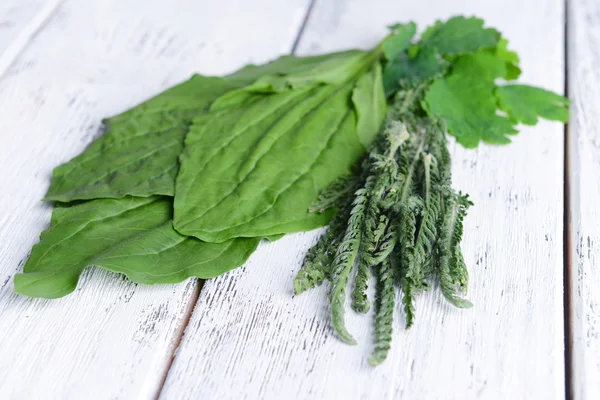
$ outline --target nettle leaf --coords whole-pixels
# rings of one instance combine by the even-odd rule
[[[183,140],[193,116],[205,112],[214,100],[231,89],[238,87],[241,81],[195,75],[191,79],[124,113],[105,121],[106,132],[80,155],[67,163],[58,167],[53,171],[52,182],[45,199],[64,202],[100,198],[119,198],[127,195],[142,196],[174,194],[174,181],[178,168],[177,159],[183,147]]]
[[[125,275],[134,282],[149,284],[180,282],[190,277],[211,278],[242,265],[258,245],[260,238],[237,239],[222,243],[208,243],[181,235],[172,228],[172,201],[168,197],[155,196],[144,198],[103,199],[91,201],[69,207],[59,207],[54,210],[50,228],[41,234],[39,243],[34,246],[22,274],[15,275],[15,292],[29,296],[55,298],[64,296],[75,290],[79,278],[85,267],[96,266]]]
[[[495,47],[500,39],[500,33],[496,30],[492,28],[483,28],[484,20],[475,17],[467,18],[461,16],[457,16],[449,19],[445,22],[438,21],[424,32],[421,38],[420,46],[435,48],[440,55],[457,55],[477,52],[478,50]]]
[[[308,214],[307,210],[320,191],[336,178],[348,172],[364,152],[366,142],[373,139],[377,132],[366,133],[364,126],[375,127],[377,118],[363,121],[362,134],[357,133],[357,114],[364,117],[382,107],[380,82],[373,78],[365,78],[359,86],[352,82],[342,85],[316,85],[263,97],[249,103],[241,92],[240,107],[231,107],[196,121],[190,129],[181,158],[181,168],[176,183],[175,212],[174,225],[179,232],[208,241],[221,241],[236,237],[264,236],[312,229],[328,223],[331,213]],[[356,111],[350,105],[352,96],[357,100]],[[374,115],[383,115],[384,108]]]
[[[428,114],[440,117],[445,121],[449,133],[456,137],[457,141],[467,148],[476,147],[481,140],[496,144],[505,144],[511,142],[507,136],[516,133],[512,121],[505,117],[497,114],[497,106],[494,94],[495,87],[494,78],[505,76],[506,70],[504,61],[487,52],[480,52],[472,55],[461,56],[454,64],[451,72],[447,77],[437,78],[429,88],[423,102],[423,107]]]
[[[568,107],[570,103],[569,100],[555,93],[540,88],[524,85],[509,85],[497,87],[495,94],[498,100],[498,107],[507,113],[512,120],[528,125],[536,125],[539,117],[549,120],[558,121],[565,123],[568,121],[569,115]]]

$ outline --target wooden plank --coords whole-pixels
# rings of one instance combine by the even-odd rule
[[[330,327],[326,286],[292,299],[292,281],[307,248],[316,238],[317,232],[290,235],[273,244],[264,244],[242,269],[206,283],[162,392],[164,399],[222,398],[227,399],[332,399],[403,398],[410,399],[562,399],[564,395],[563,320],[562,294],[563,128],[560,124],[542,123],[534,128],[526,127],[509,147],[482,146],[476,150],[453,149],[455,185],[471,195],[476,204],[467,218],[464,251],[472,278],[470,298],[476,303],[472,310],[456,310],[447,305],[437,293],[419,297],[417,324],[409,331],[402,329],[403,314],[397,310],[392,352],[384,365],[372,369],[365,361],[372,348],[372,314],[366,317],[349,312],[347,325],[360,344],[351,348],[337,340]],[[522,55],[523,81],[561,92],[564,84],[563,45],[563,5],[561,0],[423,1],[418,2],[339,0],[317,0],[299,47],[301,53],[316,53],[358,46],[370,48],[385,34],[385,26],[396,21],[416,20],[422,27],[436,19],[458,14],[479,15],[506,34],[514,48]]]
[[[14,47],[18,52],[22,46],[22,42],[27,40],[26,38],[30,37],[30,32],[37,30],[41,24],[40,21],[44,20],[43,16],[47,15],[55,6],[54,2],[41,0],[3,0],[0,6],[0,57],[10,47]],[[22,37],[25,39],[18,39]]]
[[[188,0],[163,1],[157,0],[129,1],[113,0],[71,1],[63,3],[11,65],[0,84],[0,228],[0,399],[153,398],[159,389],[197,295],[197,281],[154,287],[133,285],[114,274],[88,269],[75,293],[63,299],[48,302],[13,295],[12,278],[21,268],[29,250],[48,223],[51,209],[40,201],[47,187],[52,168],[79,153],[95,136],[101,118],[117,113],[188,77],[195,71],[210,74],[226,73],[248,62],[262,62],[290,51],[303,21],[309,2],[305,0],[285,1],[260,0],[250,3],[234,0],[211,3]]]
[[[600,212],[597,205],[600,200],[600,131],[598,127],[600,122],[600,72],[600,4],[594,1],[573,0],[568,3],[568,86],[569,96],[572,100],[572,113],[568,131],[568,164],[570,208],[569,216],[570,314],[570,340],[571,367],[569,371],[573,398],[579,400],[595,398],[600,392],[600,267]]]

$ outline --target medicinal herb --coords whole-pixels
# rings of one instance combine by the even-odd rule
[[[74,291],[80,276],[86,267],[95,266],[123,274],[135,282],[148,284],[169,283],[178,283],[192,276],[203,278],[215,277],[243,264],[258,245],[260,238],[240,238],[221,243],[208,243],[179,234],[172,228],[172,198],[161,196],[144,197],[127,197],[120,199],[98,199],[66,207],[59,207],[54,210],[50,227],[40,236],[40,243],[34,246],[21,274],[15,276],[15,292],[29,296],[51,298],[62,297]]]
[[[45,200],[57,202],[50,225],[33,248],[22,274],[15,276],[15,291],[33,297],[57,298],[73,292],[84,269],[93,265],[123,274],[135,282],[150,284],[179,282],[191,277],[212,278],[243,264],[264,237],[273,241],[285,234],[330,225],[321,238],[306,254],[305,263],[293,283],[297,294],[329,280],[332,323],[342,341],[356,343],[345,325],[346,296],[349,291],[353,310],[365,314],[372,306],[366,290],[371,280],[375,280],[375,349],[369,363],[376,365],[384,361],[391,346],[394,307],[402,306],[408,327],[413,324],[416,312],[414,300],[419,293],[437,284],[447,300],[459,308],[472,305],[465,296],[469,277],[460,247],[467,210],[472,204],[466,195],[452,189],[448,134],[465,147],[476,147],[480,142],[508,144],[519,123],[534,125],[539,118],[567,122],[569,100],[540,88],[506,83],[520,76],[519,59],[499,33],[476,18],[455,17],[432,25],[417,40],[415,23],[392,25],[390,34],[372,51],[348,51],[304,58],[286,56],[261,66],[250,65],[226,77],[197,76],[122,114],[105,120],[105,132],[78,157],[55,169]]]
[[[556,94],[531,86],[498,84],[499,79],[516,79],[520,72],[517,55],[507,50],[507,43],[496,30],[484,28],[480,19],[456,17],[427,29],[419,41],[410,45],[403,54],[395,54],[384,67],[385,90],[392,100],[382,132],[352,175],[343,176],[321,193],[311,210],[321,212],[335,207],[338,211],[327,231],[306,255],[305,264],[296,277],[294,286],[296,295],[329,279],[332,323],[340,338],[350,344],[356,343],[344,323],[346,291],[351,290],[352,308],[358,312],[367,312],[371,306],[366,294],[368,278],[374,273],[376,280],[375,318],[376,347],[369,361],[374,366],[384,361],[390,348],[393,314],[396,301],[394,285],[401,289],[402,295],[398,302],[403,306],[407,328],[413,324],[415,316],[414,296],[436,284],[450,303],[458,307],[470,307],[471,303],[463,297],[467,291],[468,273],[460,247],[463,231],[463,220],[471,203],[468,196],[452,189],[450,155],[448,150],[447,133],[466,147],[475,147],[482,141],[497,144],[508,143],[517,123],[536,124],[538,117],[564,122],[568,119],[567,100]],[[400,32],[414,32],[414,24],[392,26]]]
[[[386,109],[378,52],[349,51],[322,56],[302,58],[286,56],[264,66],[249,66],[225,78],[196,76],[129,111],[105,121],[107,131],[80,155],[56,169],[46,199],[61,202],[54,211],[50,228],[41,235],[21,274],[15,276],[15,291],[26,295],[49,298],[61,297],[73,291],[82,272],[88,265],[126,274],[133,281],[150,284],[180,282],[190,277],[209,278],[217,276],[243,264],[264,237],[273,241],[285,233],[312,229],[328,224],[332,214],[308,214],[306,209],[321,189],[348,170],[362,155],[377,133]]]

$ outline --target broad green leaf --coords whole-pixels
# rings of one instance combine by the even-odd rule
[[[437,78],[429,88],[423,102],[423,107],[428,114],[440,117],[445,121],[449,133],[456,137],[457,141],[467,148],[476,147],[481,140],[496,144],[505,144],[511,142],[507,136],[517,132],[509,119],[497,114],[497,106],[494,94],[495,87],[494,79],[505,75],[506,71],[504,62],[488,52],[480,52],[472,55],[462,56],[454,65],[450,74],[446,77]]]
[[[467,18],[460,16],[451,18],[445,22],[438,21],[423,33],[420,43],[421,47],[428,47],[435,48],[440,55],[457,55],[477,52],[479,50],[489,48],[495,48],[500,38],[499,32],[495,29],[483,27],[484,21],[475,17]]]
[[[396,24],[390,27],[392,32],[382,43],[382,47],[384,56],[388,61],[392,61],[401,56],[409,46],[413,37],[416,33],[416,24],[413,22],[405,24]]]
[[[69,162],[58,167],[53,171],[52,182],[44,200],[67,201],[100,198],[118,198],[128,195],[138,196],[163,195],[174,195],[174,181],[178,168],[177,159],[183,147],[183,139],[193,116],[203,113],[217,97],[238,86],[238,82],[221,78],[196,75],[191,79],[120,115],[106,120],[106,132],[85,151]]]
[[[65,202],[98,198],[120,198],[128,195],[144,197],[155,195],[174,195],[174,180],[178,170],[178,157],[183,147],[183,139],[193,118],[208,111],[209,107],[217,98],[230,91],[250,84],[259,78],[269,74],[278,75],[287,72],[318,70],[333,60],[356,59],[364,56],[364,52],[352,51],[313,57],[303,57],[285,56],[263,66],[248,66],[225,78],[195,75],[189,80],[172,88],[124,113],[106,120],[106,132],[80,155],[55,169],[52,182],[45,199]]]
[[[509,85],[497,87],[495,94],[498,100],[498,106],[507,113],[512,120],[528,125],[536,125],[539,117],[549,120],[559,121],[564,123],[568,121],[569,114],[568,105],[570,104],[569,100],[557,94],[540,88],[524,85]]]
[[[180,233],[197,237],[203,240],[219,242],[235,237],[260,237],[315,228],[328,222],[330,215],[307,214],[310,204],[331,181],[347,172],[363,153],[366,148],[358,138],[356,115],[350,104],[354,83],[342,85],[319,85],[266,96],[245,106],[228,108],[196,120],[186,138],[185,148],[180,158],[181,166],[176,185],[174,226]]]
[[[386,106],[386,100],[382,83],[381,68],[380,64],[378,62],[369,73],[363,75],[358,81],[352,93],[352,99],[357,115],[357,134],[360,141],[366,148],[375,138],[385,118]]]
[[[33,247],[30,257],[24,267],[24,273],[15,276],[15,292],[29,296],[48,298],[62,297],[75,290],[79,277],[86,267],[95,266],[123,274],[135,282],[149,284],[180,282],[190,277],[209,278],[217,276],[241,265],[256,248],[260,238],[238,239],[218,244],[205,242],[178,234],[172,227],[172,200],[166,197],[155,196],[144,198],[103,199],[91,201],[68,207],[59,207],[54,210],[50,228],[41,234],[39,243]]]

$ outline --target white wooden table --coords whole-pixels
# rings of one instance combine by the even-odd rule
[[[590,0],[368,0],[0,0],[0,399],[462,399],[600,399],[600,228],[600,1]],[[567,91],[573,101],[572,117],[565,136],[563,125],[543,122],[534,128],[527,127],[506,147],[483,146],[473,151],[453,148],[455,185],[470,194],[476,204],[468,215],[463,249],[472,277],[470,296],[476,307],[462,311],[451,308],[435,293],[419,297],[417,324],[406,332],[397,313],[392,351],[386,363],[374,370],[365,361],[372,347],[372,318],[349,314],[349,326],[361,343],[353,348],[338,341],[329,326],[326,286],[293,299],[292,281],[307,248],[319,232],[290,235],[273,244],[263,244],[244,267],[212,281],[150,287],[132,284],[115,274],[89,269],[74,294],[56,301],[33,300],[13,294],[12,279],[49,220],[51,209],[40,201],[48,185],[51,169],[80,152],[95,136],[101,118],[115,114],[196,73],[224,74],[248,62],[263,62],[285,53],[310,54],[376,44],[391,22],[414,20],[422,26],[458,13],[480,16],[505,34],[522,57],[523,81],[559,92]]]

